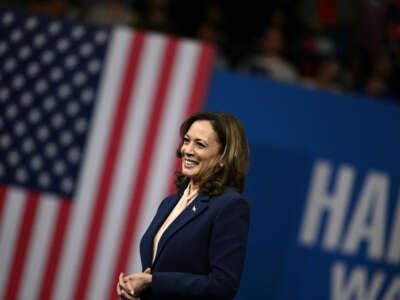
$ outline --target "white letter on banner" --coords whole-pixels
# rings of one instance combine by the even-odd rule
[[[383,300],[396,300],[400,299],[400,276],[396,276],[391,283],[388,289],[383,298]]]
[[[400,189],[399,191],[395,213],[393,217],[393,221],[394,225],[393,224],[391,234],[390,238],[387,259],[389,263],[398,264],[400,261]]]
[[[354,215],[344,242],[343,249],[344,253],[353,254],[357,252],[361,242],[365,240],[367,243],[367,254],[370,258],[377,259],[382,258],[384,245],[386,214],[387,205],[388,185],[389,178],[386,175],[374,172],[370,172],[368,175],[363,187],[361,194],[356,206]]]
[[[315,163],[311,181],[311,186],[304,215],[299,238],[301,243],[308,246],[312,246],[316,242],[324,213],[327,213],[326,227],[327,225],[326,233],[324,234],[323,247],[328,250],[333,250],[337,248],[345,217],[354,179],[354,169],[348,166],[343,166],[339,167],[334,190],[329,194],[328,189],[329,183],[331,179],[332,167],[327,161],[320,160]]]
[[[372,283],[369,289],[367,285],[368,278],[368,274],[366,269],[361,267],[357,267],[352,270],[350,275],[346,281],[346,267],[344,263],[338,262],[333,265],[331,272],[331,295],[330,299],[335,300],[348,300],[352,299],[361,300],[376,300],[385,278],[385,274],[382,272],[378,272],[373,275]]]

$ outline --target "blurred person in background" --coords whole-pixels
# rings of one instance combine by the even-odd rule
[[[245,59],[239,66],[239,70],[250,73],[255,74],[263,75],[279,81],[292,82],[297,81],[297,72],[293,64],[286,59],[284,55],[285,51],[285,41],[282,30],[278,27],[269,25],[265,29],[259,41],[260,47],[260,52]]]
[[[329,58],[322,59],[317,68],[316,73],[313,77],[303,78],[301,81],[305,86],[313,88],[329,90],[334,91],[341,91],[342,89],[340,84],[339,77],[341,73],[340,62],[334,57],[327,57]]]
[[[134,10],[130,8],[130,7],[126,1],[122,0],[115,1],[115,0],[98,1],[85,6],[84,13],[84,18],[86,21],[100,25],[104,25],[108,26],[117,25],[133,26],[137,23],[138,17]]]
[[[226,56],[225,56],[223,47],[227,41],[227,37],[223,29],[223,14],[222,9],[219,5],[211,4],[205,7],[205,16],[202,21],[199,25],[195,37],[201,41],[210,43],[214,44],[216,50],[214,58],[214,66],[221,68],[230,68],[230,63]]]
[[[134,1],[134,9],[137,13],[137,18],[133,25],[135,28],[148,30],[161,32],[170,34],[174,34],[177,29],[175,24],[171,15],[171,5],[170,0],[148,0],[144,1],[138,1],[137,5]]]
[[[373,58],[371,70],[365,82],[362,92],[367,96],[373,98],[389,98],[394,97],[393,92],[392,86],[397,83],[392,81],[393,77],[393,60],[390,54],[386,51],[382,51]]]

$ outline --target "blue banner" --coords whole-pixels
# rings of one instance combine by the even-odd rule
[[[241,119],[247,132],[251,149],[251,169],[247,180],[245,193],[252,201],[251,225],[245,269],[237,299],[331,299],[335,300],[358,299],[400,299],[400,161],[398,157],[400,153],[400,107],[390,103],[377,103],[358,96],[306,89],[302,87],[279,83],[246,75],[216,70],[212,79],[206,109],[212,111],[225,111],[233,113]]]

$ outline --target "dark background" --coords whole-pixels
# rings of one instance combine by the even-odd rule
[[[330,90],[342,93],[352,93],[364,95],[370,100],[400,102],[400,89],[398,83],[400,67],[400,0],[299,0],[241,1],[237,0],[201,1],[169,0],[142,0],[108,1],[80,0],[68,1],[64,0],[18,1],[3,1],[3,5],[16,7],[48,15],[53,15],[103,25],[123,25],[135,28],[161,32],[183,37],[205,40],[217,44],[218,51],[215,63],[217,67],[254,74],[255,76],[274,77],[259,60],[255,64],[253,58],[272,56],[293,70],[295,76],[290,78],[290,83],[303,85],[309,88]],[[267,33],[270,28],[274,28],[280,39],[279,45],[272,43],[273,53],[266,53],[267,42],[271,44]],[[277,80],[289,81],[284,77],[278,76]]]

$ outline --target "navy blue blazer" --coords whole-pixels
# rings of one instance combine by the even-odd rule
[[[199,195],[174,221],[166,230],[160,239],[154,263],[152,263],[153,241],[155,235],[180,198],[181,194],[174,194],[164,199],[160,205],[155,216],[141,240],[140,251],[143,270],[149,267],[152,269],[152,287],[143,294],[141,299],[175,299],[233,299],[238,289],[245,258],[249,223],[249,208],[248,201],[240,194],[229,188],[225,188],[222,194],[217,196]]]

